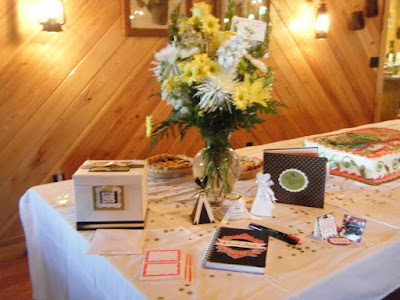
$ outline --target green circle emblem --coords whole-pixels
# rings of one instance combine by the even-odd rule
[[[296,169],[289,169],[284,171],[283,171],[279,177],[279,182],[282,188],[288,191],[293,192],[299,192],[303,190],[307,187],[308,183],[308,179],[306,175],[301,171]]]

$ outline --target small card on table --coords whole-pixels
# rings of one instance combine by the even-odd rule
[[[146,250],[144,256],[141,271],[139,276],[139,280],[144,281],[166,281],[164,280],[190,283],[192,280],[192,256],[185,251],[178,249],[162,249],[158,250]]]
[[[334,215],[331,213],[319,217],[316,219],[314,231],[314,237],[319,240],[324,240],[328,239],[332,237],[338,236],[337,226],[335,220]]]
[[[344,215],[342,227],[342,229],[340,232],[340,236],[348,239],[357,243],[361,243],[362,236],[365,230],[366,222],[368,222],[364,219],[348,215]]]

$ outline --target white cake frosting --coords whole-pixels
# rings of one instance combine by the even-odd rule
[[[318,147],[319,156],[327,158],[333,174],[342,175],[365,181],[380,182],[385,182],[400,177],[400,131],[383,128],[366,128],[362,129],[349,131],[341,134],[321,136],[314,138],[307,139],[303,142],[305,147]]]

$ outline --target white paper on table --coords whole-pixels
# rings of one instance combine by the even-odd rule
[[[88,250],[86,254],[114,255],[137,254],[143,253],[144,234],[143,230],[113,229],[97,229],[92,240]]]

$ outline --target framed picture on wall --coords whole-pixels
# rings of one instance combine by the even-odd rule
[[[126,36],[168,36],[168,23],[171,12],[175,9],[178,4],[178,0],[121,0],[122,13],[123,19],[123,31]],[[270,0],[236,0],[235,15],[239,17],[247,18],[257,20],[264,20],[266,14],[269,14],[269,10]],[[196,2],[204,2],[210,5],[213,13],[216,17],[220,18],[222,23],[230,0],[182,0],[180,9],[181,13],[190,16],[190,9]]]
[[[171,12],[175,9],[178,4],[178,0],[121,0],[122,13],[123,17],[123,31],[126,36],[167,36],[168,22]],[[186,2],[182,0],[181,7],[181,12],[186,13]]]
[[[267,18],[268,19],[270,7],[270,0],[235,0],[235,8],[234,15],[238,17],[246,18],[256,20],[261,20],[263,21]],[[222,0],[221,9],[221,15],[224,16],[228,6],[230,0]]]

